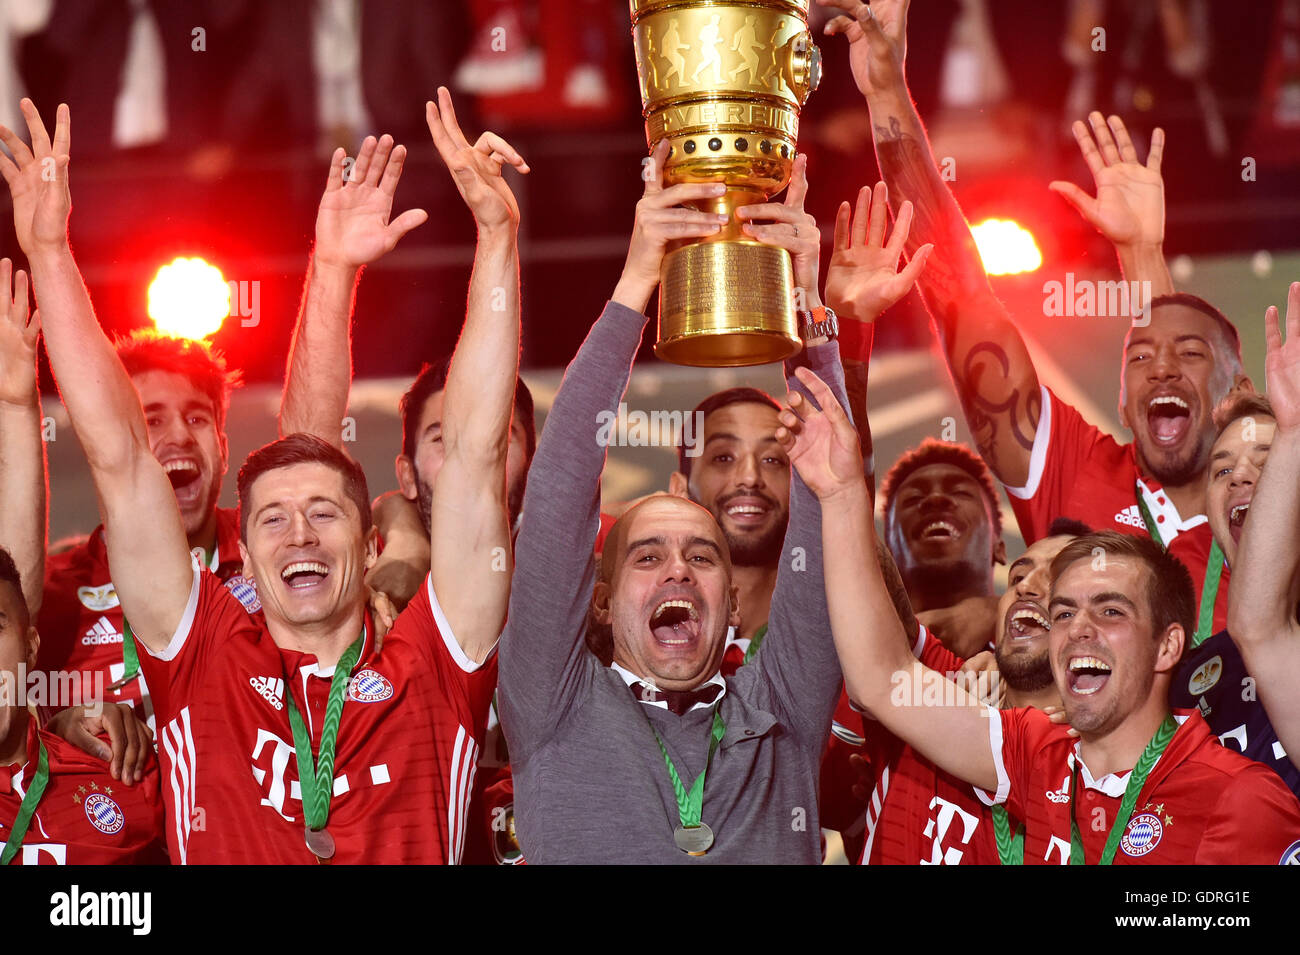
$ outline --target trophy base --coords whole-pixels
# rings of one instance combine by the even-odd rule
[[[657,357],[675,364],[702,367],[748,366],[782,361],[802,349],[793,303],[792,261],[786,251],[750,241],[714,241],[687,245],[666,254],[661,273],[659,336],[654,349]]]

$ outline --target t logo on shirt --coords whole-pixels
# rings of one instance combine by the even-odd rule
[[[929,807],[932,811],[938,807],[939,812],[928,821],[923,834],[928,838],[933,838],[931,859],[919,861],[923,865],[959,865],[964,852],[955,847],[944,850],[942,844],[954,820],[960,817],[962,825],[961,845],[968,845],[979,823],[979,817],[965,811],[960,807],[936,795],[931,801]]]

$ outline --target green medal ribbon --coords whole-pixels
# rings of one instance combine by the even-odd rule
[[[1099,864],[1104,865],[1111,864],[1134,809],[1138,798],[1152,768],[1176,733],[1179,725],[1171,713],[1164,720],[1145,748],[1131,774],[1123,796],[1117,816],[1108,836]],[[1070,806],[1071,824],[1071,840],[1070,865],[1085,865],[1083,842],[1075,814],[1075,797],[1078,787],[1078,768],[1080,761],[1076,756],[1071,782]]]
[[[1003,805],[992,806],[992,814],[996,841],[1001,865],[1024,865],[1024,827],[1019,825],[1013,837],[1010,828],[1009,815]]]
[[[1209,555],[1205,579],[1203,584],[1196,630],[1191,643],[1192,648],[1198,647],[1211,635],[1215,606],[1225,560],[1224,555],[1216,539],[1212,544]]]
[[[725,732],[725,724],[719,712],[720,702],[714,706],[710,746],[705,767],[695,780],[688,792],[685,788],[661,737],[651,723],[651,727],[664,759],[672,782],[677,800],[681,825],[686,828],[695,828],[700,826],[702,811],[702,799],[706,776],[716,749]]]
[[[743,658],[742,665],[749,663],[757,653],[767,633],[768,626],[765,622],[755,633],[751,639]]]
[[[0,867],[7,866],[16,855],[22,844],[31,820],[47,786],[49,775],[48,755],[45,747],[38,737],[39,754],[36,774],[22,801],[3,849],[0,853]]]
[[[345,689],[350,680],[351,672],[359,657],[366,634],[364,627],[361,636],[347,648],[335,668],[331,683],[322,730],[319,761],[313,759],[311,737],[296,706],[287,674],[285,695],[293,735],[305,817],[308,829],[318,831],[324,828],[328,819],[333,783],[335,749],[344,701]]]
[[[1213,623],[1214,608],[1217,598],[1225,558],[1217,540],[1213,540],[1208,559],[1205,578],[1202,585],[1201,600],[1196,630],[1191,643],[1191,649],[1200,646],[1211,634]],[[1135,491],[1140,512],[1150,536],[1163,549],[1167,548],[1160,535],[1141,491],[1140,485],[1135,485]]]

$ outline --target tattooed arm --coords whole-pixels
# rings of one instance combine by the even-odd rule
[[[913,204],[913,219],[905,247],[910,258],[926,243],[935,247],[916,283],[936,326],[977,449],[1001,482],[1014,487],[1028,483],[1030,458],[1040,411],[1041,395],[1037,376],[1022,338],[989,285],[969,227],[937,167],[904,79],[906,0],[878,0],[870,6],[855,0],[818,0],[846,12],[827,24],[827,32],[847,35],[854,77],[868,104],[879,167],[888,186],[889,203],[897,216],[904,201]]]

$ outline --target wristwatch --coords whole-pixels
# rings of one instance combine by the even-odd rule
[[[824,306],[819,306],[811,310],[802,310],[798,311],[801,337],[806,341],[822,337],[832,340],[837,339],[839,329],[837,317],[831,308]]]

